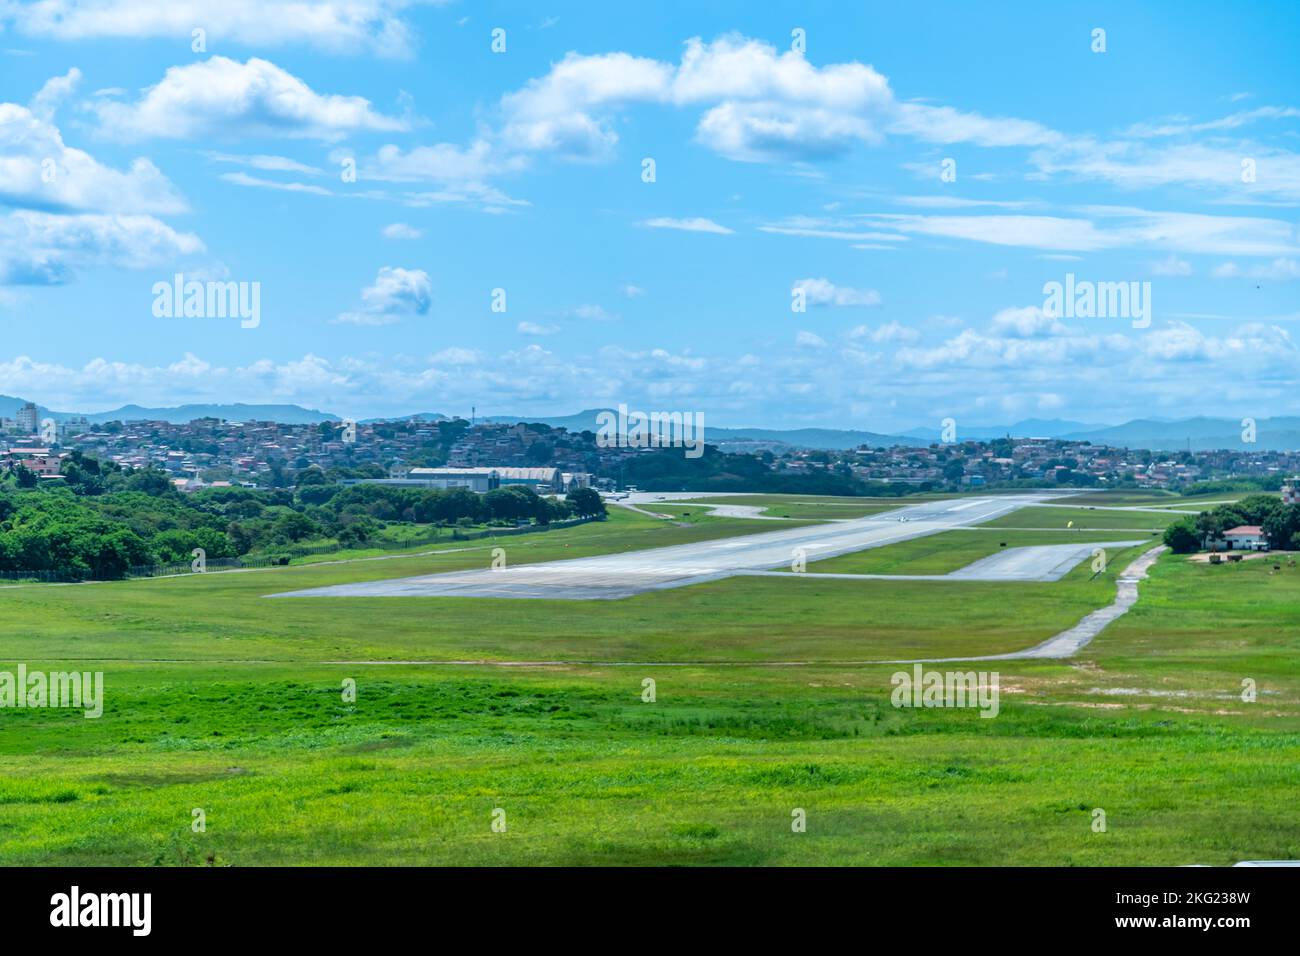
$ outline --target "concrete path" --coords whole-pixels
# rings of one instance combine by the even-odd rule
[[[1146,578],[1147,572],[1166,548],[1160,545],[1146,552],[1127,566],[1117,581],[1117,595],[1114,602],[1087,615],[1078,624],[1026,650],[996,655],[959,658],[939,658],[887,661],[879,663],[926,663],[1026,659],[1057,659],[1070,657],[1089,644],[1105,627],[1128,611],[1138,600],[1138,582]]]

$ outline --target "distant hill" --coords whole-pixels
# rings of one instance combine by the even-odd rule
[[[26,404],[28,400],[5,395],[0,395],[0,417],[13,418],[19,409]],[[48,409],[43,406],[38,405],[38,409],[43,416],[50,415],[57,417],[59,413],[53,413]]]
[[[420,421],[451,421],[451,417],[441,413],[423,412],[394,417],[386,416],[382,417],[361,419],[361,423],[372,423],[382,421],[401,421],[405,422]]]
[[[1254,449],[1272,451],[1300,450],[1300,417],[1285,417],[1256,419],[1256,440],[1253,446],[1242,441],[1242,420],[1198,417],[1177,421],[1148,419],[1131,421],[1119,426],[1105,427],[1062,435],[1065,439],[1160,451],[1234,449]]]
[[[1036,437],[1047,438],[1059,438],[1071,433],[1102,429],[1108,426],[1055,419],[1027,419],[1008,425],[986,426],[964,426],[958,418],[957,440],[989,440],[1009,436],[1016,438]],[[901,433],[904,437],[921,438],[931,442],[940,441],[940,427],[934,426],[910,429]]]
[[[183,424],[199,418],[215,418],[236,421],[272,421],[287,424],[309,424],[325,421],[339,421],[339,416],[291,404],[235,404],[190,404],[171,407],[144,407],[132,404],[108,411],[86,414],[86,418],[95,423],[111,421],[154,420]],[[73,413],[65,413],[54,417],[68,417]]]
[[[1147,418],[1112,426],[1057,419],[1025,419],[1009,425],[964,426],[958,421],[958,440],[989,440],[1008,435],[1017,438],[1053,438],[1156,451],[1233,449],[1271,451],[1300,451],[1300,415],[1257,419],[1255,445],[1243,443],[1241,419],[1198,417],[1179,420]],[[875,447],[934,443],[940,440],[940,426],[919,426],[893,435],[863,430],[820,428],[723,427],[711,425],[705,415],[705,439],[712,445],[742,441],[780,443],[796,449],[842,450],[864,445]],[[189,404],[171,407],[146,407],[133,404],[107,411],[85,414],[95,424],[113,420],[158,420],[181,424],[206,416],[235,421],[273,421],[289,424],[311,424],[323,421],[340,421],[342,416],[293,404],[233,404]],[[597,430],[600,409],[589,409],[570,415],[500,415],[479,417],[478,422],[504,423],[535,422],[575,432]],[[445,421],[451,418],[443,413],[425,412],[395,417],[371,418],[364,421],[395,420]],[[27,400],[0,394],[0,416],[12,418]],[[54,411],[38,405],[41,415],[63,420],[83,413]]]
[[[779,442],[801,449],[839,450],[853,448],[863,444],[891,446],[908,443],[901,438],[867,431],[808,428],[785,429],[721,427],[710,425],[706,414],[704,422],[706,442],[713,444],[723,441],[749,440]],[[491,416],[480,420],[496,423],[536,422],[553,427],[562,427],[572,432],[597,431],[599,427],[598,417],[603,410],[617,413],[615,409],[591,409],[567,416]]]

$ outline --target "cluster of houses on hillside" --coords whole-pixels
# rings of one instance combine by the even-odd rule
[[[844,452],[795,451],[773,458],[774,468],[795,474],[847,467],[853,476],[864,481],[940,485],[991,486],[1014,481],[1038,481],[1106,487],[1111,486],[1168,489],[1211,478],[1253,477],[1267,478],[1300,472],[1300,453],[1227,451],[1166,453],[1044,438],[1007,439],[916,447],[861,447]]]
[[[75,449],[129,469],[150,466],[164,470],[182,490],[225,485],[291,487],[297,473],[309,468],[334,469],[351,479],[417,482],[432,487],[488,489],[505,484],[522,484],[553,493],[587,485],[607,490],[620,485],[624,466],[638,455],[658,454],[660,449],[598,443],[593,432],[571,432],[541,424],[473,424],[460,420],[410,420],[352,423],[333,421],[299,424],[202,418],[180,425],[157,420],[92,424],[82,419],[62,420],[53,434],[31,405],[6,421],[9,441],[0,444],[0,470],[21,466],[44,480],[58,480],[62,457]],[[801,449],[770,442],[743,450],[729,443],[731,453],[755,454],[775,473],[795,475],[832,471],[867,482],[898,483],[937,488],[998,486],[1021,482],[1108,487],[1175,488],[1206,478],[1277,477],[1300,472],[1300,453],[1260,451],[1153,452],[1044,438],[1003,439],[910,447],[861,447],[844,451]]]

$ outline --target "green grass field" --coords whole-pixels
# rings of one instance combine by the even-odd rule
[[[1066,529],[1071,523],[1073,530],[1123,529],[1128,530],[1162,530],[1170,524],[1182,518],[1182,514],[1151,511],[1120,511],[1104,510],[1085,507],[1029,506],[989,522],[986,526],[992,528],[1023,529]]]
[[[775,523],[712,518],[678,524],[617,511],[608,522],[517,538],[451,543],[446,553],[294,566],[272,570],[102,584],[1,588],[0,667],[104,670],[107,702],[99,721],[65,710],[0,710],[0,861],[6,864],[243,865],[274,864],[807,864],[1039,865],[1229,863],[1246,858],[1300,858],[1300,571],[1261,561],[1213,568],[1165,555],[1134,608],[1071,661],[1005,661],[957,666],[1001,672],[1001,714],[985,720],[974,710],[894,709],[889,698],[895,665],[844,662],[999,652],[1030,646],[1112,599],[1121,557],[1095,582],[1084,565],[1053,585],[736,578],[605,603],[426,598],[265,600],[264,594],[325,584],[485,566],[498,545],[512,564],[773,530]],[[363,663],[359,661],[586,661],[559,666]],[[958,531],[953,546],[1049,534]],[[790,832],[794,809],[807,812],[807,833]],[[1092,832],[1093,809],[1106,811],[1107,833]],[[1239,699],[1245,678],[1258,685],[1256,703]],[[343,680],[356,680],[356,702],[342,701]],[[492,812],[504,810],[507,832],[492,832]],[[195,807],[207,815],[204,833],[190,828]],[[917,549],[902,565],[940,560]],[[642,701],[645,679],[656,681],[654,703]]]

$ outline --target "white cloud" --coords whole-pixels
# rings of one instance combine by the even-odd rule
[[[1278,258],[1270,262],[1244,267],[1239,266],[1234,262],[1226,262],[1215,268],[1211,274],[1216,278],[1238,278],[1261,279],[1276,281],[1288,281],[1300,279],[1300,262],[1287,258]]]
[[[827,344],[823,338],[813,332],[805,330],[800,330],[796,336],[796,345],[803,347],[818,348],[824,348]]]
[[[1066,175],[1106,182],[1125,189],[1143,189],[1170,185],[1213,188],[1232,198],[1248,198],[1259,195],[1274,195],[1295,199],[1300,198],[1300,155],[1275,148],[1243,143],[1215,145],[1192,142],[1154,146],[1140,141],[1101,142],[1085,137],[1060,146],[1035,152],[1030,158],[1040,178],[1055,175]],[[1243,160],[1249,160],[1254,170],[1253,182],[1244,181]]]
[[[67,74],[54,77],[47,81],[33,98],[30,104],[31,111],[38,119],[46,123],[52,122],[55,113],[63,101],[75,90],[81,79],[81,71],[74,67],[69,70]]]
[[[98,266],[139,269],[168,264],[178,257],[202,252],[204,247],[196,235],[178,232],[153,217],[97,214],[59,215],[21,210],[0,219],[0,284],[25,285],[54,285],[69,282],[78,269]]]
[[[947,106],[936,106],[920,103],[904,103],[899,105],[891,130],[927,141],[946,145],[964,143],[986,147],[1040,146],[1062,142],[1062,135],[1035,122],[1012,118],[992,118],[969,112],[963,112]]]
[[[1078,370],[1091,363],[1117,361],[1129,352],[1132,343],[1122,333],[1091,329],[1071,329],[1044,313],[1040,306],[1004,308],[992,317],[987,333],[967,328],[933,348],[913,347],[898,349],[894,360],[900,368],[910,370],[940,370],[1017,369],[1026,374],[1037,368],[1046,369],[1059,376],[1059,370],[1067,366]]]
[[[521,157],[507,158],[487,140],[478,139],[465,148],[447,143],[415,147],[406,151],[391,143],[379,149],[373,158],[360,162],[357,167],[360,178],[382,181],[401,182],[475,183],[482,182],[492,175],[520,170],[526,165]]]
[[[1288,119],[1300,118],[1300,109],[1269,106],[1243,111],[1214,120],[1194,123],[1182,118],[1177,118],[1161,123],[1145,123],[1135,124],[1125,131],[1125,135],[1137,137],[1161,137],[1183,135],[1190,133],[1235,129],[1261,120]]]
[[[920,340],[920,332],[915,329],[901,324],[895,321],[891,321],[873,329],[865,325],[858,326],[851,330],[849,335],[852,340],[867,339],[876,344],[903,343],[910,343]]]
[[[283,156],[271,155],[239,155],[216,152],[207,152],[207,157],[216,162],[238,165],[263,171],[276,172],[293,172],[315,176],[319,176],[325,174],[322,169]]]
[[[1300,251],[1293,227],[1282,220],[1248,217],[1150,211],[1125,207],[1090,206],[1077,208],[1075,217],[1032,215],[927,215],[877,213],[862,217],[871,227],[897,229],[901,233],[960,239],[998,245],[1082,252],[1131,247],[1189,253],[1214,253],[1232,255],[1284,255]]]
[[[1150,263],[1150,269],[1152,274],[1160,276],[1177,277],[1185,277],[1193,274],[1193,269],[1190,263],[1171,254],[1165,259]]]
[[[419,240],[423,235],[422,230],[401,222],[397,222],[388,225],[383,228],[382,233],[383,237],[392,240]]]
[[[453,346],[442,350],[432,356],[429,361],[435,365],[447,365],[456,366],[477,365],[483,359],[477,351],[460,347]]]
[[[223,181],[236,185],[248,187],[261,188],[322,196],[330,196],[335,195],[332,191],[317,184],[311,184],[288,181],[269,180],[263,177],[258,177],[242,172],[223,173],[219,178]]]
[[[683,218],[657,217],[642,222],[641,225],[651,228],[657,228],[728,235],[733,234],[734,230],[721,225],[708,218],[700,217]]]
[[[0,203],[32,209],[145,214],[166,214],[186,211],[187,205],[174,185],[148,159],[137,158],[124,173],[102,164],[85,151],[65,145],[59,129],[24,106],[0,102]]]
[[[663,100],[667,95],[672,69],[671,65],[621,52],[587,56],[570,52],[544,76],[531,80],[520,90],[503,96],[501,106],[506,119],[499,138],[511,149],[530,151],[553,151],[574,158],[596,158],[606,155],[618,140],[617,134],[589,111],[625,103]]]
[[[559,331],[559,327],[552,325],[542,325],[528,321],[520,321],[516,329],[518,333],[526,335],[537,336],[549,336],[555,334]]]
[[[724,157],[747,162],[760,162],[782,157],[794,160],[808,160],[832,157],[843,153],[856,143],[878,139],[871,124],[859,117],[827,109],[770,102],[726,102],[707,111],[698,123],[696,140]]]
[[[854,142],[879,139],[871,113],[888,109],[893,101],[886,79],[869,66],[855,62],[816,67],[801,55],[737,35],[727,35],[707,43],[697,37],[687,41],[679,65],[620,52],[584,56],[571,52],[547,73],[502,98],[501,110],[505,118],[499,138],[511,150],[553,152],[576,160],[607,157],[618,140],[610,113],[629,104],[710,105],[697,126],[696,139],[711,149],[736,159],[753,160],[777,156],[803,158],[836,153]]]
[[[618,318],[618,316],[607,311],[601,306],[597,304],[583,304],[572,310],[574,315],[580,318],[596,321],[610,321]]]
[[[843,240],[858,243],[895,242],[906,242],[908,237],[897,233],[888,233],[877,231],[862,231],[862,223],[856,220],[816,218],[802,215],[789,217],[778,222],[765,224],[758,227],[759,231],[774,234]]]
[[[648,294],[646,290],[637,286],[628,284],[622,287],[620,291],[627,298],[632,299],[642,297]]]
[[[248,45],[271,46],[305,43],[330,52],[370,51],[382,55],[401,56],[409,54],[413,45],[410,27],[400,16],[411,0],[150,0],[36,0],[32,2],[0,4],[0,25],[9,20],[24,35],[68,41],[135,38],[189,39],[194,28],[204,28],[210,43],[225,40]]]
[[[814,306],[877,306],[881,301],[879,293],[873,289],[861,289],[836,285],[826,278],[807,278],[794,281],[791,291],[792,295],[802,291],[807,304]]]
[[[386,266],[380,268],[375,282],[361,292],[362,305],[358,311],[341,313],[335,321],[336,324],[381,325],[396,323],[407,317],[428,314],[432,301],[432,280],[426,271]]]
[[[392,183],[431,183],[439,188],[433,191],[401,193],[393,198],[414,206],[451,202],[481,205],[490,212],[529,205],[526,201],[512,198],[488,182],[489,178],[521,171],[527,164],[525,157],[508,155],[483,138],[465,147],[447,143],[415,147],[405,151],[393,144],[384,145],[373,155],[357,162],[358,179],[362,181]],[[332,158],[341,161],[347,154],[338,151]]]
[[[1064,334],[1067,330],[1057,318],[1050,316],[1039,306],[1005,308],[994,315],[990,327],[993,333],[1021,338],[1030,338],[1039,336]]]
[[[331,141],[358,131],[396,131],[406,129],[406,121],[377,114],[366,99],[354,96],[316,94],[305,82],[265,59],[251,58],[245,63],[215,55],[205,61],[169,68],[160,82],[144,91],[135,103],[125,103],[104,97],[89,104],[99,119],[101,134],[122,139],[161,138],[171,139],[232,138],[248,135],[266,135]]]

